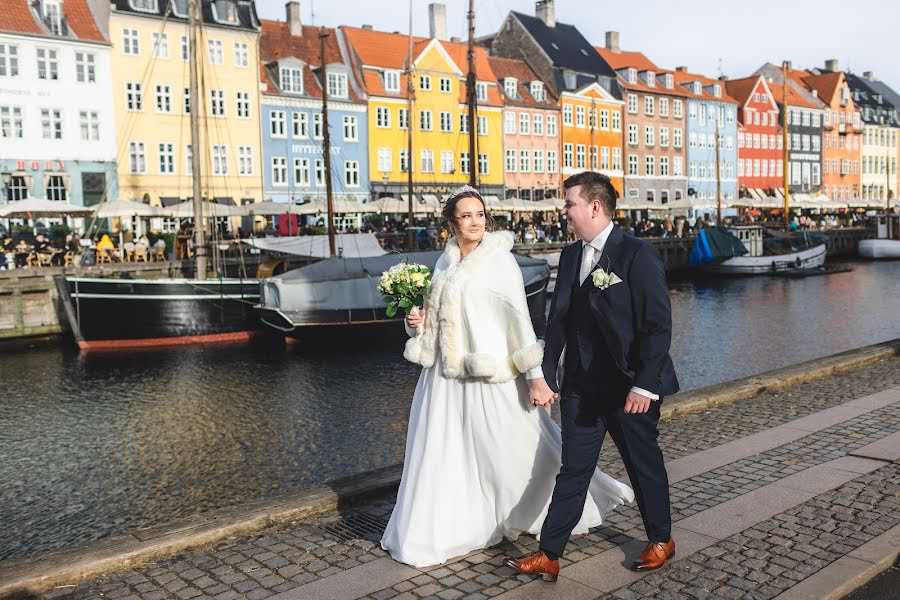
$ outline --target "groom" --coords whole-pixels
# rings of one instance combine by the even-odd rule
[[[649,543],[630,567],[638,572],[660,568],[674,554],[667,473],[657,441],[661,399],[679,390],[669,350],[671,335],[671,310],[662,260],[653,245],[626,235],[611,220],[615,212],[617,192],[607,176],[593,172],[583,172],[565,179],[566,198],[562,213],[580,241],[565,248],[560,257],[556,289],[551,304],[542,366],[545,378],[532,380],[530,396],[535,404],[546,405],[560,395],[563,445],[562,463],[541,535],[539,552],[520,560],[508,558],[503,562],[522,573],[543,575],[546,580],[554,581],[559,571],[558,560],[581,516],[604,436],[608,433],[620,452],[637,499]],[[557,381],[558,362],[565,348],[562,390]]]

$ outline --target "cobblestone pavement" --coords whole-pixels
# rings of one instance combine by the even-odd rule
[[[497,597],[532,581],[501,565],[501,557],[535,551],[538,542],[528,535],[430,569],[411,570],[389,560],[376,543],[393,507],[393,498],[386,497],[359,508],[244,537],[230,539],[201,550],[49,592],[43,598],[120,598],[154,600],[168,598],[262,599],[287,591],[285,598],[443,599]],[[715,539],[662,570],[625,581],[613,589],[592,589],[586,598],[772,598],[900,523],[900,462],[878,462],[865,473],[855,473],[821,493],[813,493],[723,539]],[[718,506],[816,470],[900,431],[900,393],[895,403],[858,415],[758,453],[743,456],[730,463],[672,484],[673,520],[712,518]],[[900,359],[892,359],[849,373],[661,423],[661,444],[670,462],[840,405],[900,385]],[[572,539],[562,569],[603,559],[603,554],[630,540],[641,523],[636,508],[622,507],[601,527]],[[618,478],[626,475],[612,443],[601,453],[600,467]],[[341,593],[340,585],[355,581],[354,593]]]

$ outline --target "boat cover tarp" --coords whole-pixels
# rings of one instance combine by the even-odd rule
[[[824,244],[828,249],[831,245],[831,237],[821,232],[813,231],[801,231],[788,233],[775,231],[767,231],[764,241],[764,248],[768,254],[779,254],[798,251]]]
[[[254,238],[241,240],[246,244],[263,250],[313,258],[326,258],[330,255],[327,235],[304,235],[304,236],[269,238]],[[347,258],[374,257],[386,254],[373,233],[337,233],[335,245],[339,256]]]
[[[705,264],[718,263],[728,259],[747,254],[748,250],[738,238],[723,228],[702,228],[696,238],[694,246],[690,255],[690,266],[699,266]]]

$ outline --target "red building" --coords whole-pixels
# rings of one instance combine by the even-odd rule
[[[783,145],[782,132],[779,122],[779,108],[765,79],[761,76],[752,76],[748,78],[726,81],[727,94],[739,102],[738,117],[739,126],[737,140],[738,162],[738,181],[739,193],[741,197],[754,196],[760,193],[764,196],[775,196],[774,189],[783,187]]]

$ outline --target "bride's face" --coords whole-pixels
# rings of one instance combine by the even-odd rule
[[[486,224],[486,217],[483,203],[478,198],[472,197],[466,197],[458,201],[455,208],[454,227],[454,232],[461,242],[480,242],[484,235]]]

